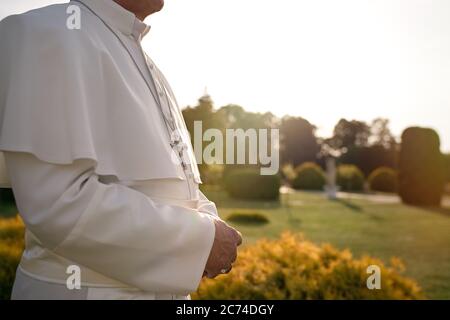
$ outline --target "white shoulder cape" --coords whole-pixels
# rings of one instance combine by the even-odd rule
[[[0,151],[18,151],[28,152],[45,161],[58,164],[71,164],[75,159],[86,158],[96,161],[96,173],[100,175],[115,175],[120,179],[142,180],[164,178],[186,179],[179,165],[169,160],[173,151],[169,143],[169,136],[154,98],[127,54],[113,36],[101,28],[83,28],[79,30],[70,30],[64,27],[66,22],[65,6],[51,6],[52,10],[60,10],[48,14],[49,20],[32,13],[7,17],[0,24]],[[4,188],[10,186],[3,158],[0,152],[0,183]],[[40,9],[44,16],[46,9]],[[200,180],[195,169],[196,178]],[[86,20],[87,24],[94,22]]]

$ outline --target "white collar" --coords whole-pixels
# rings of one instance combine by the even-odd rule
[[[93,11],[110,26],[128,36],[132,36],[139,41],[150,31],[150,26],[145,23],[136,17],[135,14],[127,10],[112,0],[76,0],[87,6]]]

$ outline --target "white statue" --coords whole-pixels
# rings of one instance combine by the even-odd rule
[[[335,159],[332,157],[328,157],[326,161],[326,173],[327,183],[325,187],[325,190],[329,199],[336,199],[337,197],[337,193],[338,189],[336,185],[336,168]]]

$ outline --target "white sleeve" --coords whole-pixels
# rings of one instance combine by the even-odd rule
[[[201,211],[182,207],[158,204],[143,193],[119,184],[106,184],[99,182],[98,177],[94,172],[94,160],[80,159],[68,165],[54,164],[42,161],[30,153],[14,152],[4,152],[6,164],[19,211],[27,227],[47,247],[63,257],[131,286],[149,291],[187,294],[196,290],[200,281],[214,240],[215,230],[213,219],[210,215]]]
[[[207,213],[214,217],[220,218],[219,217],[218,212],[215,203],[209,200],[203,193],[200,189],[198,189],[199,199],[198,207],[197,208],[199,211]]]

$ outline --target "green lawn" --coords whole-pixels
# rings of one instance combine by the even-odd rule
[[[422,287],[428,298],[450,299],[450,207],[438,210],[412,207],[401,204],[382,204],[364,200],[339,200],[331,201],[316,193],[298,192],[287,195],[283,195],[279,204],[267,202],[239,201],[230,199],[222,192],[208,190],[204,192],[218,205],[221,217],[225,217],[232,212],[245,210],[263,212],[270,220],[269,224],[260,226],[236,225],[244,237],[244,245],[251,243],[262,237],[274,238],[287,229],[302,232],[308,239],[317,243],[328,242],[339,248],[349,248],[356,256],[366,254],[378,257],[387,262],[394,256],[401,258],[406,266],[405,275],[415,278]]]
[[[262,237],[275,238],[286,229],[301,232],[309,239],[317,243],[328,242],[339,248],[349,248],[356,256],[366,253],[388,262],[392,256],[400,257],[406,265],[406,274],[419,282],[428,298],[450,299],[450,207],[438,210],[412,207],[400,204],[382,204],[364,200],[341,200],[331,201],[324,198],[321,194],[302,192],[287,195],[283,195],[280,202],[239,201],[231,199],[223,192],[210,190],[204,192],[218,205],[220,214],[225,219],[229,213],[238,211],[261,212],[270,219],[270,223],[263,225],[235,225],[244,235],[244,245],[252,243]],[[12,216],[17,211],[13,206],[0,206],[0,216]]]

